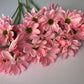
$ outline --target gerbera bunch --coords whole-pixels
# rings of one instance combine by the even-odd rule
[[[81,45],[81,40],[84,40],[84,13],[81,11],[77,11],[75,10],[71,12],[69,9],[66,11],[62,9],[63,8],[58,5],[50,4],[49,8],[44,7],[41,9],[36,13],[35,9],[33,8],[32,7],[31,13],[27,12],[25,12],[25,16],[23,19],[23,23],[18,25],[12,24],[11,19],[3,15],[2,19],[1,17],[0,20],[0,72],[3,72],[7,74],[12,74],[16,75],[19,74],[27,69],[30,64],[32,63],[34,64],[38,62],[42,64],[43,66],[47,66],[51,63],[54,63],[57,59],[59,57],[63,58],[61,59],[65,59],[69,56],[73,56],[73,58],[75,54]]]

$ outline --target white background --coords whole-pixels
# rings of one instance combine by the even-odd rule
[[[21,75],[17,76],[8,76],[2,73],[0,75],[0,84],[84,84],[84,42],[82,42],[82,46],[81,46],[79,51],[77,53],[73,59],[73,57],[69,57],[67,60],[63,60],[60,58],[59,57],[57,61],[55,62],[57,63],[51,64],[51,65],[47,67],[43,67],[40,63],[38,63],[34,65],[31,64],[28,69],[28,70],[22,73]],[[68,8],[72,10],[75,9],[79,10],[80,8],[83,12],[84,10],[84,0],[34,0],[37,5],[41,8],[44,6],[47,6],[48,7],[50,3],[55,3],[55,4],[57,3],[63,7],[63,9],[68,9]],[[3,13],[8,16],[12,16],[12,15],[14,12],[17,6],[17,0],[0,0],[0,18],[2,14]]]

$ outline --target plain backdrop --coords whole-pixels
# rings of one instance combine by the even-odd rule
[[[0,73],[0,84],[84,84],[84,42],[82,42],[82,45],[77,53],[73,59],[73,57],[69,57],[67,60],[63,60],[60,58],[59,57],[57,61],[55,62],[57,63],[51,64],[51,65],[47,67],[43,67],[40,63],[34,64],[36,65],[31,64],[28,69],[28,70],[22,73],[21,75],[17,76],[8,76],[2,73]],[[64,10],[69,9],[73,10],[75,9],[84,11],[84,0],[34,0],[37,5],[41,8],[44,6],[50,6],[48,5],[52,3],[56,4],[57,3],[63,7]],[[15,10],[17,6],[17,0],[0,0],[0,18],[3,12],[6,16],[10,16],[11,17]]]

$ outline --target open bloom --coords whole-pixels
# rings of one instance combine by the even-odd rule
[[[84,25],[81,25],[81,26],[77,28],[77,31],[76,36],[77,36],[79,40],[84,40]]]
[[[0,18],[0,47],[9,45],[11,40],[12,40],[13,36],[13,32],[11,31],[12,29],[12,25],[9,23],[8,18],[7,19],[4,15],[3,17],[5,18]]]
[[[64,15],[62,19],[64,22],[65,23],[71,26],[72,27],[78,27],[81,23],[82,18],[80,14],[75,10],[72,12],[69,10],[67,10],[67,11]]]
[[[30,23],[31,22],[37,23],[39,26],[39,20],[44,14],[44,12],[48,9],[45,7],[41,9],[37,12],[39,13],[36,13],[34,8],[32,8],[31,13],[31,14],[27,12],[25,12],[25,18],[23,20],[23,24],[25,24],[25,25]]]
[[[47,42],[43,48],[42,46],[39,50],[40,54],[39,60],[43,66],[47,66],[51,63],[54,63],[58,56],[57,55],[60,51],[60,50],[57,44],[53,44],[52,41],[47,41]]]
[[[38,35],[39,33],[40,35],[40,30],[38,28],[39,25],[36,23],[35,25],[34,22],[30,22],[32,23],[26,25],[22,24],[19,25],[20,32],[23,33],[24,37],[24,38],[29,39],[27,38],[31,39],[35,39],[33,37]]]
[[[23,23],[18,25],[15,25],[11,23],[11,19],[3,15],[2,19],[1,17],[0,20],[0,73],[2,72],[8,74],[12,74],[17,75],[24,71],[28,68],[29,64],[33,63],[34,64],[38,62],[42,64],[43,66],[47,66],[50,64],[55,62],[58,57],[61,57],[59,56],[60,54],[63,59],[66,59],[69,55],[74,57],[75,54],[81,45],[81,40],[84,40],[84,13],[81,11],[77,11],[75,10],[71,12],[70,10],[67,10],[67,12],[64,11],[61,6],[52,4],[50,4],[49,8],[44,7],[37,13],[36,14],[34,7],[31,11],[31,13],[27,12],[26,11],[25,16],[23,20]]]
[[[58,31],[59,29],[59,27],[57,23],[58,23],[58,21],[54,10],[53,9],[49,11],[47,11],[43,14],[45,15],[40,19],[40,25],[41,23],[39,30],[40,28],[41,32],[48,31],[49,30],[53,32],[54,31]]]
[[[81,47],[81,42],[79,40],[75,39],[71,39],[67,37],[62,35],[63,36],[58,36],[55,40],[59,43],[61,51],[62,57],[64,59],[68,57],[68,54],[70,56],[74,56],[76,52],[79,48],[80,45]]]
[[[24,71],[25,70],[26,70],[29,65],[29,64],[26,59],[26,54],[25,54],[21,51],[22,46],[24,48],[23,46],[20,45],[20,48],[17,46],[20,41],[21,41],[20,38],[21,35],[19,35],[16,39],[12,41],[9,47],[10,48],[6,48],[3,50],[1,50],[0,59],[0,72],[3,72],[7,74],[12,74],[17,75]]]
[[[0,71],[5,73],[8,74],[12,74],[17,75],[24,71],[25,70],[26,70],[29,64],[26,60],[25,56],[20,52],[18,51],[10,52],[6,50],[2,50],[4,51],[1,51],[0,62]]]
[[[63,47],[62,52],[62,57],[63,59],[67,58],[68,54],[70,56],[74,56],[77,51],[78,50],[80,45],[81,45],[80,41],[76,40],[73,40],[71,43],[71,45],[65,45],[67,46]]]

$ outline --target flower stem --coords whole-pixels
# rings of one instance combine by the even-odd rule
[[[14,17],[17,12],[19,7],[17,7],[16,11],[14,13],[11,18],[15,18]]]
[[[40,9],[32,0],[30,0],[28,1],[37,9],[38,12]]]
[[[36,4],[31,0],[27,1],[29,0],[25,0],[26,2],[26,4],[19,0],[18,1],[18,6],[11,18],[14,19],[14,23],[13,21],[14,24],[18,24],[22,21],[20,21],[22,17],[21,18],[22,14],[24,18],[24,11],[25,13],[24,7],[28,13],[29,12],[31,11],[31,8],[28,4],[29,1],[36,9],[38,12],[40,10]]]

